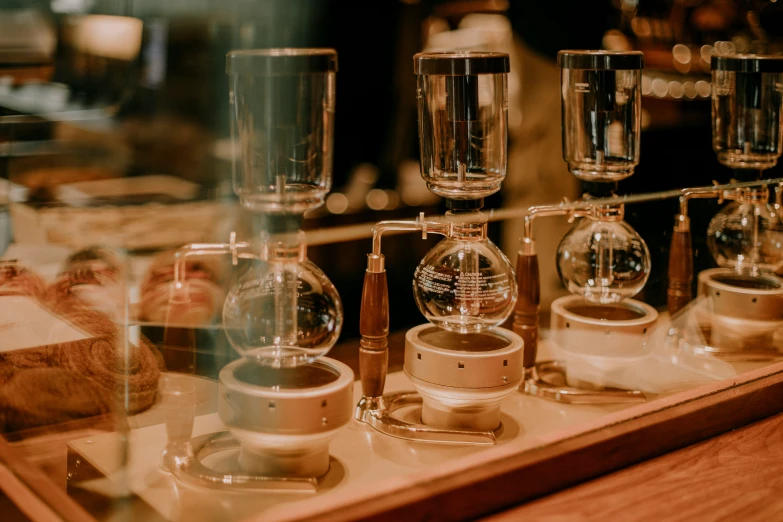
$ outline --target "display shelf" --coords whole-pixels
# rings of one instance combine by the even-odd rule
[[[467,446],[409,442],[383,435],[364,424],[353,421],[343,428],[331,446],[332,467],[315,495],[224,491],[186,485],[160,469],[162,451],[167,439],[163,417],[167,404],[159,403],[144,415],[149,419],[130,431],[130,461],[124,472],[117,462],[121,434],[110,432],[69,441],[69,493],[75,498],[111,497],[122,480],[127,480],[134,501],[125,505],[133,513],[153,513],[162,520],[227,520],[386,519],[390,520],[465,519],[536,497],[745,424],[783,409],[783,362],[720,379],[689,380],[691,389],[657,396],[640,405],[568,405],[514,392],[502,405],[504,428],[495,447]],[[193,436],[225,430],[216,413],[205,407],[195,419]],[[397,391],[412,388],[403,371],[389,374],[386,390]],[[209,464],[219,469],[236,459],[236,452],[210,457]],[[217,392],[215,385],[197,377],[178,377],[203,381],[202,396]],[[416,419],[416,408],[403,412],[403,418]],[[549,356],[549,342],[543,342],[541,357]],[[76,463],[90,480],[80,481]],[[361,394],[358,381],[354,393],[357,402]]]

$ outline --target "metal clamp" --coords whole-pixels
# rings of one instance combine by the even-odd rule
[[[357,406],[355,417],[358,421],[366,423],[379,432],[391,436],[407,440],[423,442],[484,445],[494,445],[503,428],[502,424],[495,431],[461,430],[430,427],[423,424],[407,422],[393,416],[394,412],[404,407],[422,405],[422,397],[416,392],[407,391],[387,394],[380,397],[363,397]]]
[[[562,361],[553,360],[539,362],[527,370],[524,382],[520,389],[523,393],[554,401],[572,404],[603,404],[636,403],[646,402],[647,398],[643,392],[636,390],[624,390],[616,388],[606,388],[598,390],[589,390],[565,385],[566,379],[566,367]]]
[[[240,470],[225,472],[216,471],[202,464],[203,459],[218,452],[239,449],[241,444],[228,432],[224,431],[196,437],[182,444],[169,444],[163,452],[162,468],[172,473],[179,479],[190,485],[237,491],[280,491],[298,493],[316,493],[319,488],[319,477],[274,477],[250,474]]]

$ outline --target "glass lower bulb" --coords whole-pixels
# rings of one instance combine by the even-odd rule
[[[773,206],[766,203],[748,203],[732,202],[713,217],[709,224],[707,242],[714,259],[719,266],[734,269],[741,273],[755,275],[759,272],[776,272],[783,268],[783,225]]]
[[[223,306],[223,322],[227,337],[234,348],[243,356],[265,366],[288,367],[311,363],[328,352],[338,339],[342,326],[343,311],[340,297],[336,289],[326,276],[315,264],[308,260],[292,262],[274,262],[254,261],[251,267],[230,290]]]
[[[585,218],[568,232],[560,242],[557,252],[557,269],[562,282],[571,293],[582,296],[592,302],[604,304],[615,303],[635,295],[642,289],[649,276],[651,264],[649,251],[643,239],[624,221],[608,221]]]
[[[517,296],[516,275],[508,259],[490,240],[458,240],[447,238],[437,244],[423,259],[415,271],[413,283],[413,293],[418,307],[428,321],[447,330],[463,333],[478,332],[497,326],[504,322],[512,312]]]

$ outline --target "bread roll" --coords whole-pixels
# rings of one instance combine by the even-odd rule
[[[22,266],[15,260],[8,260],[6,261],[0,261],[0,296],[18,295],[34,297],[38,299],[42,298],[45,292],[46,284],[43,278],[30,269]]]
[[[78,269],[62,273],[57,279],[47,290],[44,300],[49,309],[59,315],[68,315],[78,311],[97,311],[116,321],[122,321],[124,316],[125,295],[123,282],[118,281],[118,275],[110,271],[82,267]]]

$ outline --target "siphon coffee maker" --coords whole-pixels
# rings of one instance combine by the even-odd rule
[[[342,327],[343,311],[340,296],[325,274],[307,258],[307,247],[301,227],[304,213],[322,205],[331,185],[337,53],[330,49],[270,49],[232,51],[227,54],[226,70],[229,77],[232,137],[240,150],[234,166],[234,190],[242,207],[250,214],[261,234],[256,241],[238,241],[234,232],[227,244],[188,244],[176,253],[175,280],[170,307],[187,307],[190,302],[185,260],[193,256],[230,255],[238,276],[223,305],[222,330],[241,357],[222,368],[219,374],[218,414],[228,431],[190,439],[190,429],[168,425],[169,443],[164,453],[163,466],[186,482],[217,487],[316,491],[319,480],[330,469],[329,442],[351,417],[354,374],[347,365],[324,356],[335,343]],[[206,466],[202,460],[215,452],[241,448],[231,471],[217,471]]]
[[[783,227],[777,206],[771,204],[766,171],[777,164],[783,145],[781,111],[783,104],[783,57],[758,55],[728,55],[711,57],[712,85],[713,147],[720,163],[732,169],[731,185],[685,189],[680,199],[680,213],[676,216],[669,264],[668,309],[674,323],[668,339],[686,352],[735,360],[769,359],[783,355],[780,330],[783,325],[783,281],[777,275],[783,268]],[[707,232],[707,245],[718,267],[698,273],[698,298],[693,300],[693,258],[688,203],[691,198],[712,198],[730,202],[710,220]]]
[[[624,220],[623,198],[616,196],[617,182],[632,175],[639,160],[642,52],[564,50],[558,53],[557,63],[561,71],[561,96],[563,157],[573,175],[583,182],[584,195],[580,201],[529,208],[524,217],[524,231],[516,265],[519,293],[512,328],[524,338],[525,393],[563,402],[580,403],[636,402],[646,400],[641,391],[617,389],[604,385],[602,376],[617,366],[636,362],[646,355],[648,342],[658,315],[654,308],[632,298],[646,283],[650,270],[650,254],[645,242]],[[556,299],[551,305],[550,338],[559,360],[536,362],[539,333],[539,282],[538,260],[533,233],[534,219],[545,216],[564,216],[577,223],[562,239],[557,250],[557,269],[562,282],[572,295]]]
[[[511,315],[517,295],[514,269],[505,255],[487,238],[487,217],[482,213],[483,199],[499,190],[507,170],[507,83],[509,55],[490,52],[423,52],[413,57],[417,88],[421,173],[430,191],[444,198],[448,211],[442,217],[409,221],[381,221],[373,228],[373,246],[365,276],[361,308],[360,370],[363,396],[356,410],[356,418],[385,434],[409,440],[454,443],[493,444],[501,427],[500,402],[517,388],[523,378],[521,337],[498,326]],[[445,236],[422,260],[413,274],[413,293],[417,305],[428,322],[407,331],[405,338],[404,370],[417,392],[383,394],[388,362],[389,307],[385,260],[381,250],[381,237],[387,231],[419,231],[424,239],[429,233]],[[421,405],[421,423],[410,423],[393,413],[410,405]]]

